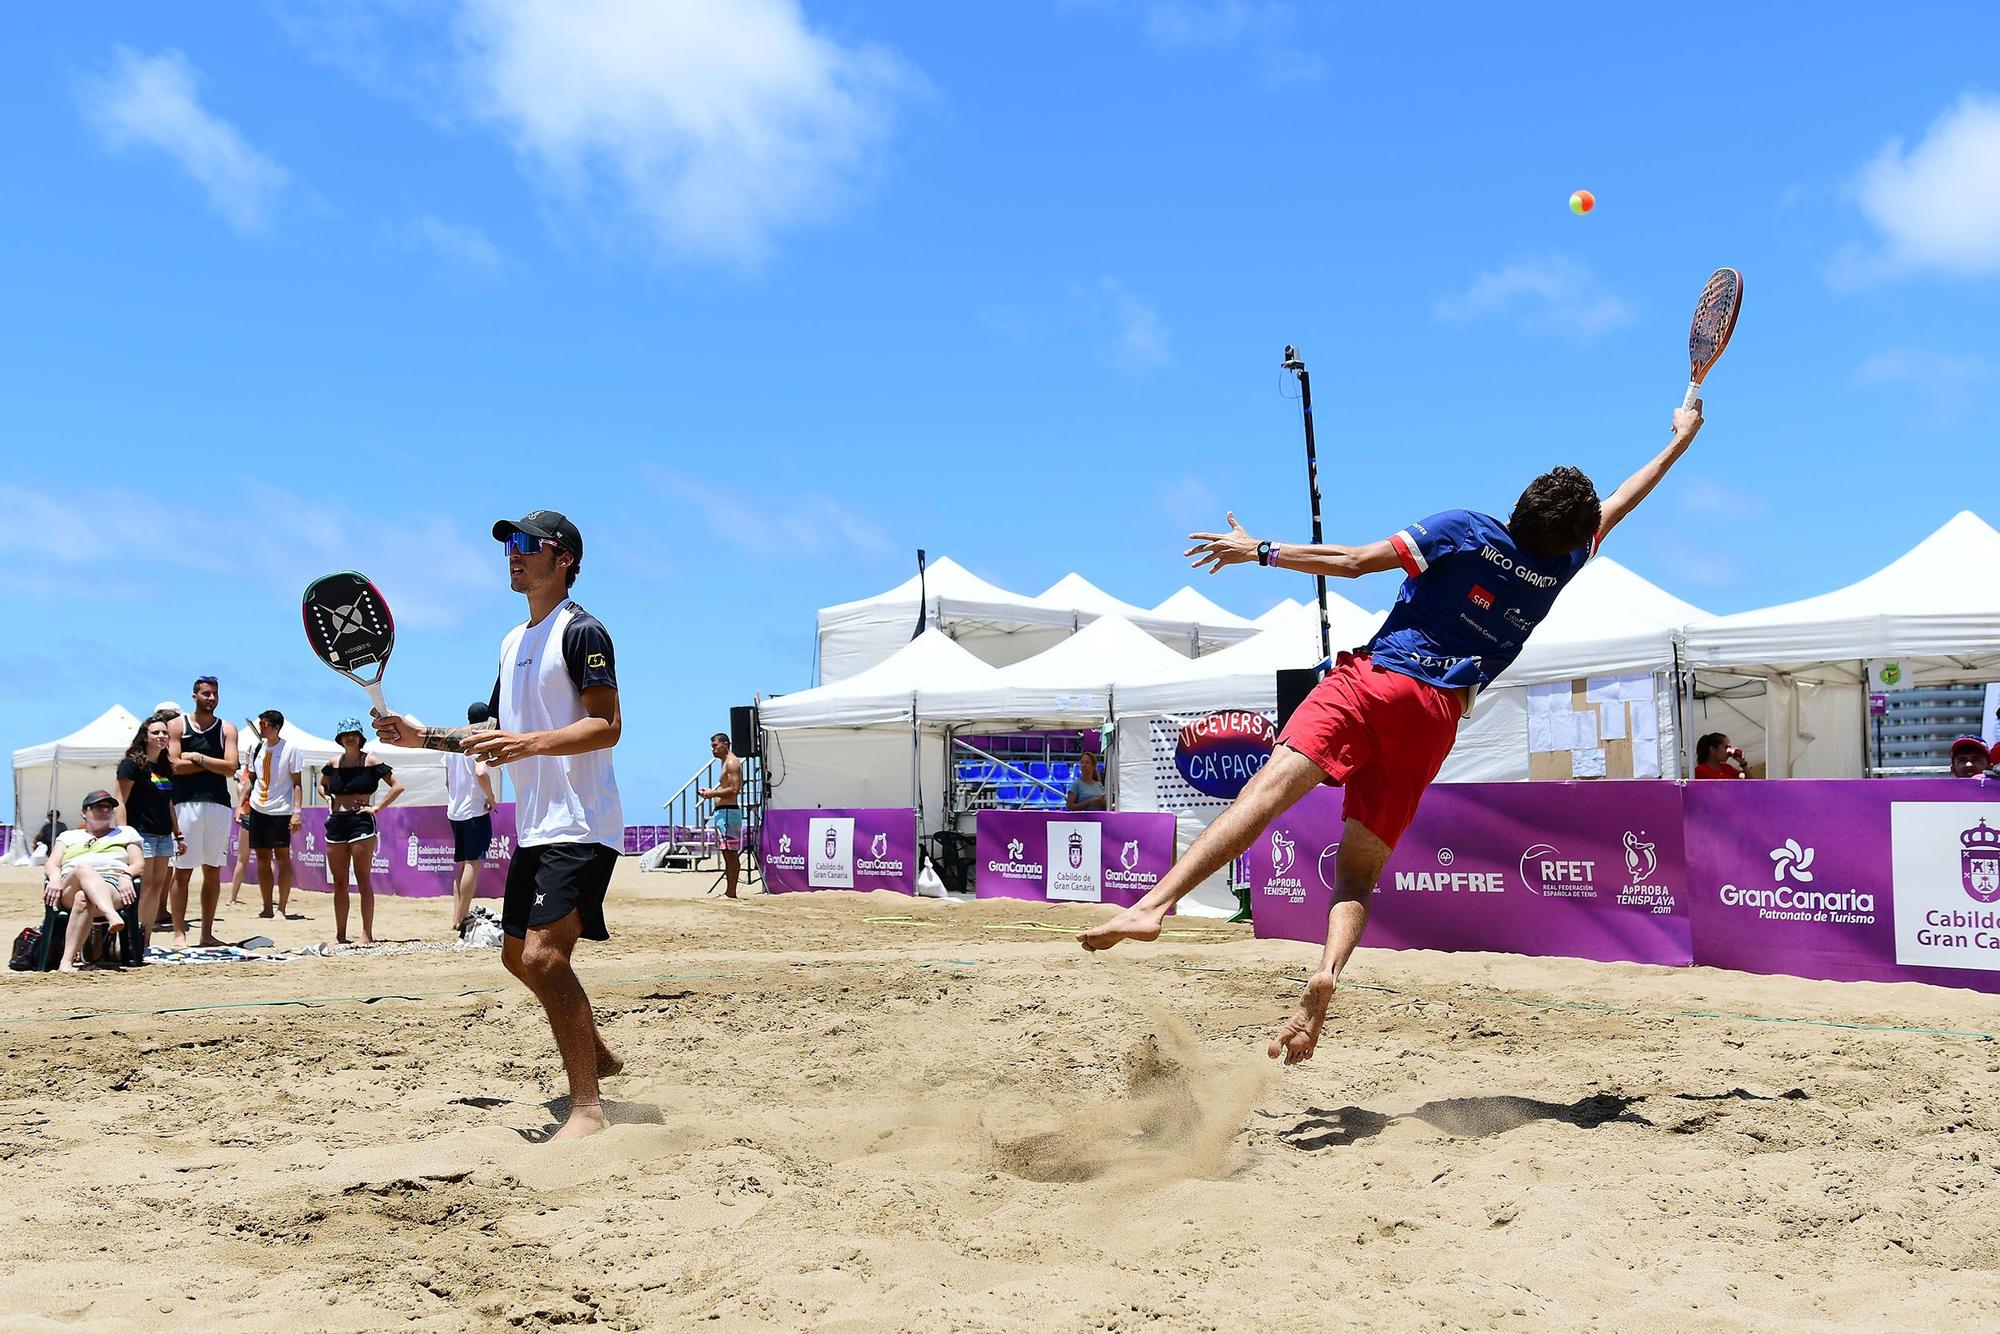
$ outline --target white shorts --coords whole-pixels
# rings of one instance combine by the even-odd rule
[[[222,867],[227,863],[231,832],[234,827],[234,812],[230,807],[208,802],[183,802],[175,805],[181,831],[186,840],[186,851],[174,857],[172,864],[175,870],[189,870],[201,867]]]

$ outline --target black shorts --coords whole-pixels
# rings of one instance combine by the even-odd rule
[[[247,813],[244,826],[247,832],[248,846],[254,850],[289,849],[291,841],[290,815],[273,815],[253,810]]]
[[[501,918],[506,935],[525,940],[528,929],[549,926],[575,911],[580,919],[580,937],[600,941],[609,939],[602,907],[620,853],[615,849],[597,843],[559,843],[516,848],[509,869]]]
[[[482,861],[492,844],[492,820],[490,812],[465,820],[450,820],[454,843],[454,861],[461,863]]]
[[[374,838],[377,834],[375,816],[358,811],[335,811],[329,813],[325,826],[325,841],[330,844],[347,844]]]

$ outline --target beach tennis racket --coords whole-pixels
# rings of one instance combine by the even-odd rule
[[[332,669],[365,688],[379,714],[390,713],[379,684],[394,646],[394,622],[388,606],[378,589],[363,575],[351,571],[327,575],[314,581],[306,590],[301,604],[306,635],[314,654]]]
[[[1722,268],[1715,271],[1708,279],[1694,313],[1689,338],[1691,376],[1682,407],[1692,409],[1700,395],[1701,384],[1729,344],[1741,307],[1743,284],[1741,273],[1733,268]]]

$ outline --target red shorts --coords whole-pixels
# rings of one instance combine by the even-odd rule
[[[1355,819],[1393,849],[1414,817],[1422,795],[1439,770],[1455,741],[1463,706],[1456,693],[1374,665],[1369,655],[1344,655],[1299,706],[1280,733],[1279,742],[1304,755],[1324,771],[1330,784],[1345,787],[1344,816]]]

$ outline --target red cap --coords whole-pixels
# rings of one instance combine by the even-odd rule
[[[1953,742],[1950,753],[1953,757],[1963,750],[1970,749],[1991,757],[1987,744],[1982,737],[1968,734],[1959,738]]]

